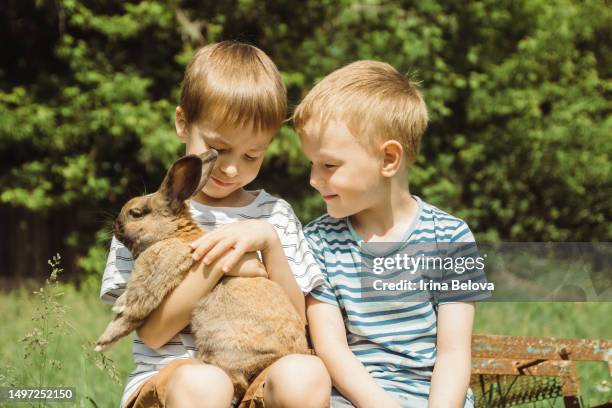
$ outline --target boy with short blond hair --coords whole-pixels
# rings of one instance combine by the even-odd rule
[[[313,290],[307,298],[307,313],[314,349],[327,367],[333,382],[332,407],[472,407],[473,399],[468,387],[470,375],[470,346],[474,309],[472,303],[430,299],[415,301],[389,297],[379,301],[369,296],[363,280],[362,258],[373,256],[365,248],[376,242],[386,242],[385,256],[391,256],[411,244],[469,242],[475,240],[465,222],[442,211],[409,193],[408,168],[415,161],[428,120],[425,102],[416,85],[387,64],[374,61],[357,61],[333,72],[314,87],[296,109],[293,119],[305,152],[312,164],[310,183],[324,198],[328,213],[309,224],[304,231],[319,264],[326,278],[324,283]]]
[[[195,265],[183,281],[162,302],[138,330],[134,339],[133,354],[137,368],[130,376],[121,401],[122,408],[155,408],[229,407],[232,401],[233,387],[228,375],[220,368],[197,361],[195,340],[189,326],[194,305],[211,290],[223,275],[246,276],[239,268],[239,261],[244,254],[259,251],[268,277],[281,286],[299,314],[304,318],[304,296],[323,279],[304,238],[299,221],[288,203],[261,190],[251,191],[243,189],[258,175],[267,148],[286,116],[286,91],[277,68],[267,55],[254,46],[230,41],[205,46],[197,52],[186,70],[175,121],[178,137],[186,146],[186,153],[199,155],[212,148],[219,152],[208,183],[191,199],[190,209],[194,219],[209,232],[192,244],[194,260],[205,259]],[[250,399],[245,404],[265,401],[266,407],[318,407],[328,405],[331,384],[324,366],[316,356],[290,355],[280,359],[262,373],[247,393]],[[113,237],[101,288],[101,299],[112,304],[124,290],[133,266],[133,257],[127,248]]]
[[[238,126],[250,127],[254,130],[264,130],[276,133],[285,120],[287,108],[286,89],[275,64],[265,53],[256,47],[231,41],[225,41],[205,46],[198,50],[186,68],[181,90],[180,103],[176,109],[181,111],[181,121],[191,125],[204,121],[211,125],[220,126],[227,124]]]

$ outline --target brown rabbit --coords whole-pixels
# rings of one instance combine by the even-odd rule
[[[124,205],[114,225],[114,236],[129,248],[136,260],[125,291],[116,301],[113,310],[117,314],[97,341],[96,351],[103,350],[142,325],[145,319],[182,280],[194,264],[189,244],[205,233],[192,218],[186,200],[203,188],[207,181],[217,156],[216,150],[209,150],[200,157],[191,155],[180,158],[172,165],[158,191],[150,195],[133,198]],[[240,401],[248,386],[258,373],[284,355],[295,353],[308,353],[304,323],[281,288],[274,282],[263,277],[247,278],[225,276],[194,308],[191,325],[196,341],[199,360],[216,365],[227,372],[234,385],[234,402]],[[255,253],[245,255],[237,268],[263,268]]]

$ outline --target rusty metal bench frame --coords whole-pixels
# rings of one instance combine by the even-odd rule
[[[580,385],[575,361],[592,361],[607,362],[610,375],[612,378],[612,341],[608,340],[573,339],[564,339],[540,337],[520,337],[493,335],[474,335],[472,339],[472,379],[478,378],[481,383],[485,375],[506,376],[536,376],[559,377],[563,399],[566,408],[581,407],[580,398]]]

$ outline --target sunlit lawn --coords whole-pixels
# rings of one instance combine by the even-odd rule
[[[0,343],[0,379],[3,385],[11,383],[18,385],[71,386],[76,387],[77,401],[73,406],[84,407],[116,407],[121,395],[124,381],[133,367],[130,340],[124,339],[107,354],[118,371],[121,383],[114,382],[108,373],[97,367],[93,359],[94,354],[86,352],[87,344],[93,342],[111,317],[110,309],[98,300],[96,284],[77,290],[69,284],[61,286],[64,294],[60,299],[69,309],[64,320],[72,326],[67,333],[53,337],[48,347],[48,359],[59,359],[61,367],[51,367],[49,362],[43,372],[41,360],[32,356],[24,360],[24,345],[20,340],[31,331],[34,324],[31,319],[35,312],[38,298],[31,295],[31,291],[23,289],[0,293]],[[485,334],[527,335],[584,338],[612,338],[612,303],[490,303],[478,305],[475,332]],[[605,364],[580,363],[579,368],[583,396],[588,407],[612,399],[608,369]],[[47,406],[70,406],[70,404],[53,404]],[[27,406],[27,404],[12,405],[10,406]]]

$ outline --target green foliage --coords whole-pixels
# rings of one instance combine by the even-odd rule
[[[23,387],[36,387],[73,386],[77,389],[76,395],[80,402],[78,406],[84,406],[86,400],[95,401],[101,397],[99,392],[89,393],[95,382],[89,383],[86,379],[93,374],[102,383],[112,382],[112,386],[120,391],[125,375],[105,353],[94,353],[94,331],[106,316],[101,308],[86,307],[85,296],[91,301],[96,301],[96,297],[91,285],[84,286],[82,292],[76,292],[74,286],[60,283],[58,278],[62,273],[61,258],[58,253],[48,261],[51,271],[44,284],[31,293],[21,288],[8,295],[0,295],[0,310],[7,321],[3,323],[4,330],[2,342],[0,386]],[[74,311],[97,310],[95,325],[91,323],[91,315],[86,321],[75,319]],[[42,401],[28,405],[39,407],[52,406]],[[127,364],[120,369],[125,372]],[[22,318],[16,319],[18,313]]]
[[[114,213],[128,197],[156,187],[169,163],[182,152],[173,128],[173,112],[184,67],[200,44],[223,39],[238,39],[258,45],[277,62],[288,88],[291,107],[296,105],[309,88],[327,73],[355,59],[383,59],[421,82],[432,120],[423,141],[422,154],[411,172],[411,189],[428,201],[465,219],[482,239],[595,241],[612,239],[612,164],[612,120],[610,116],[610,9],[604,1],[545,0],[449,2],[438,0],[411,2],[369,0],[311,1],[296,3],[285,0],[268,1],[190,2],[182,1],[10,0],[0,12],[0,22],[7,37],[0,74],[0,202],[41,212],[67,208],[87,208],[92,215],[104,210]],[[285,126],[270,149],[264,169],[256,184],[291,201],[305,222],[322,212],[325,206],[308,185],[308,169],[294,131]],[[107,242],[94,232],[101,229],[97,215],[82,220],[71,238],[85,270],[100,272],[104,262],[99,247]]]
[[[53,354],[51,348],[58,338],[68,333],[69,327],[64,318],[67,312],[67,307],[61,303],[62,294],[57,277],[63,271],[60,265],[61,256],[57,253],[49,262],[51,273],[45,284],[32,294],[39,299],[32,320],[34,325],[31,329],[21,340],[24,346],[24,360],[29,362],[33,365],[29,371],[37,374],[38,378],[33,379],[38,387],[45,387],[49,370],[61,370],[63,364]]]

